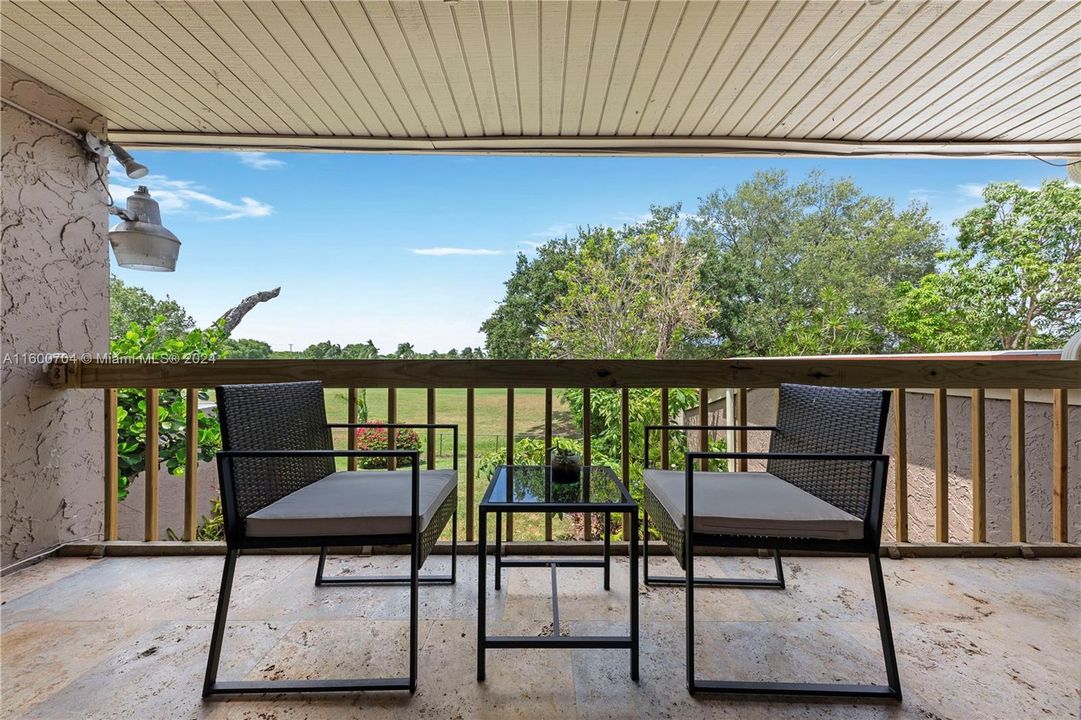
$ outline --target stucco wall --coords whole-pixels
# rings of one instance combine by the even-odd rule
[[[0,117],[0,151],[2,155],[2,232],[0,258],[2,286],[2,320],[0,324],[0,422],[3,428],[0,461],[1,564],[6,565],[68,540],[97,535],[102,531],[103,405],[101,392],[54,391],[44,380],[41,363],[27,363],[23,353],[105,352],[108,344],[108,215],[95,168],[74,138],[5,104]],[[1,96],[71,129],[104,132],[104,119],[63,95],[3,63],[0,67]]]

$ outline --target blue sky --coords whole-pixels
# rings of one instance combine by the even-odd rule
[[[115,275],[158,296],[171,295],[204,326],[251,292],[282,286],[281,296],[249,313],[234,335],[268,340],[276,349],[300,348],[327,339],[343,344],[371,339],[385,352],[408,340],[421,352],[484,344],[478,327],[500,299],[518,251],[529,253],[536,244],[586,225],[621,225],[647,214],[651,204],[683,203],[685,212],[694,212],[699,198],[718,188],[731,188],[760,169],[783,168],[796,178],[818,168],[830,176],[849,176],[867,192],[891,196],[904,206],[914,199],[925,201],[948,235],[951,221],[979,203],[979,188],[991,181],[1012,180],[1034,186],[1047,178],[1064,177],[1064,171],[1035,160],[1011,160],[487,157],[399,155],[137,151],[134,155],[152,170],[142,181],[162,204],[163,223],[183,241],[176,273],[146,273],[112,267]],[[113,163],[111,184],[119,204],[134,186]]]

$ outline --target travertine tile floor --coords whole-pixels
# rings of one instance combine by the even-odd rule
[[[199,696],[222,559],[218,557],[53,559],[1,579],[2,716],[12,718],[261,718],[572,718],[917,718],[922,720],[976,718],[1077,718],[1081,696],[1081,560],[885,560],[885,571],[905,699],[903,705],[789,704],[688,697],[684,687],[682,590],[642,588],[641,683],[630,682],[625,651],[489,651],[487,682],[475,682],[476,559],[461,558],[458,586],[421,588],[420,686],[416,695],[378,694],[283,699],[262,697],[204,703]],[[719,678],[884,681],[865,559],[794,558],[784,561],[790,585],[786,591],[710,589],[697,592],[699,674]],[[405,673],[406,592],[402,588],[314,587],[315,558],[304,556],[244,556],[240,561],[220,677],[287,678]],[[598,569],[560,570],[560,610],[565,632],[620,633],[626,629],[627,560],[616,559],[610,593],[602,591]],[[507,569],[502,592],[489,588],[489,632],[540,633],[550,621],[547,569]],[[729,574],[765,574],[772,568],[769,559],[702,559],[700,569]],[[333,571],[384,572],[404,568],[404,557],[335,558]],[[448,557],[432,557],[426,570],[447,570]],[[665,558],[663,571],[674,572],[675,562]]]

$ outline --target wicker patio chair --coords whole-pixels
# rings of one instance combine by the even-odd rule
[[[452,539],[450,576],[420,577],[420,570],[449,520],[456,538],[457,476],[457,446],[454,469],[421,471],[419,450],[334,451],[330,428],[359,426],[355,424],[328,425],[326,417],[322,383],[294,383],[220,386],[216,390],[223,448],[217,455],[227,550],[211,641],[203,692],[204,697],[245,693],[328,692],[376,690],[416,690],[418,642],[418,587],[423,581],[454,584],[456,575],[456,540]],[[408,584],[410,589],[408,678],[253,681],[217,681],[217,675],[235,567],[240,551],[245,549],[321,547],[316,584],[332,582],[355,584]],[[375,545],[408,545],[410,552],[410,571],[406,577],[322,577],[327,547],[367,546]],[[337,472],[334,457],[387,457],[410,466],[407,470]]]
[[[644,579],[647,584],[680,584],[686,588],[686,677],[689,692],[859,698],[902,699],[879,554],[888,456],[882,454],[890,391],[823,387],[785,384],[780,387],[776,426],[648,426],[643,498],[644,513]],[[695,678],[694,637],[694,588],[700,586],[784,588],[780,550],[812,551],[866,556],[869,562],[888,685],[865,685],[822,683],[714,681]],[[768,453],[687,452],[684,469],[675,471],[649,469],[648,433],[656,430],[703,429],[765,430],[772,433]],[[694,548],[705,546],[772,549],[778,577],[764,580],[694,577]],[[684,571],[684,576],[652,577],[648,571],[649,523],[650,517]],[[765,472],[707,472],[694,469],[697,461],[714,459],[767,460]]]

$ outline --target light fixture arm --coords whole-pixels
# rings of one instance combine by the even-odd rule
[[[138,179],[144,177],[148,174],[148,168],[138,162],[120,145],[101,138],[90,132],[85,132],[82,137],[82,142],[88,151],[100,157],[114,156],[122,164],[128,177],[132,179]]]
[[[129,213],[126,209],[120,208],[115,205],[113,205],[108,208],[110,214],[117,216],[126,221],[133,222],[137,221],[137,217],[133,213]]]

